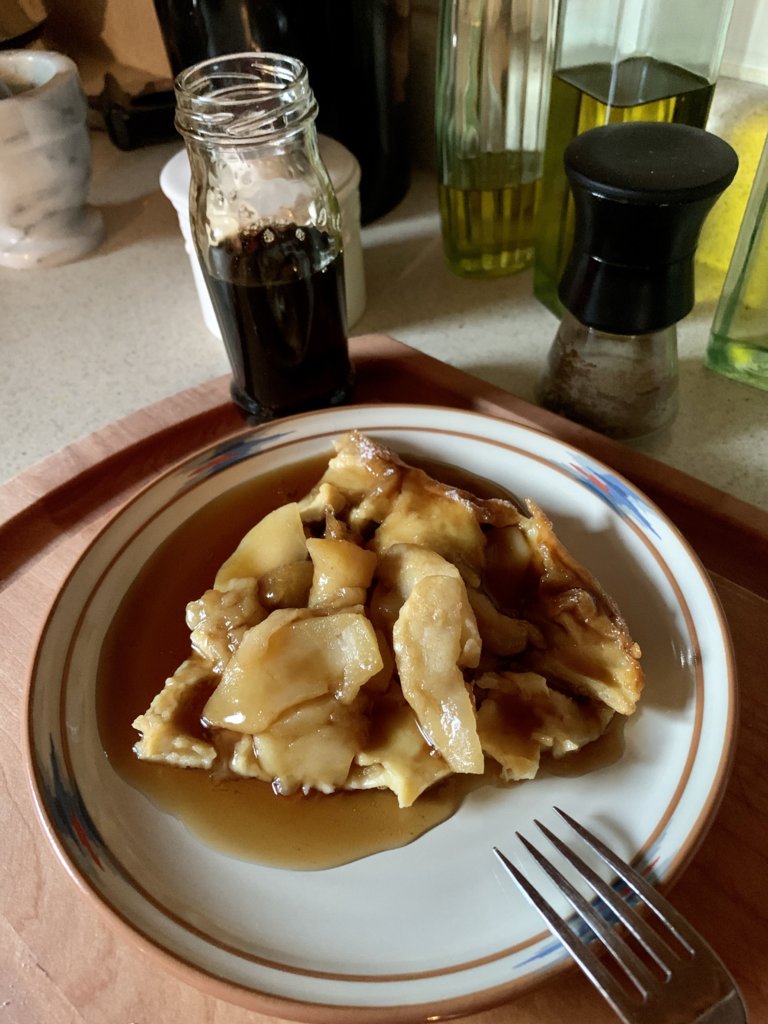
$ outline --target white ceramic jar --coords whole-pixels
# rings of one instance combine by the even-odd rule
[[[91,174],[90,140],[86,123],[87,106],[76,65],[67,57],[54,52],[22,49],[0,52],[0,230],[0,266],[18,269],[30,269],[54,265],[78,259],[96,247],[104,237],[104,225],[100,212],[86,204]]]
[[[360,167],[354,156],[342,145],[330,137],[318,135],[320,154],[330,176],[340,207],[344,254],[345,289],[347,324],[350,329],[362,316],[366,303],[366,289],[360,228],[360,200],[359,195]],[[222,337],[201,270],[192,238],[189,213],[190,166],[186,150],[181,150],[165,164],[160,175],[160,187],[175,208],[191,268],[204,322],[208,330],[218,339]]]

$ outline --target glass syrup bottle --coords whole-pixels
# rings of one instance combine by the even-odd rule
[[[347,344],[341,225],[337,198],[318,151],[315,117],[317,109],[305,66],[298,59],[270,53],[243,53],[210,59],[185,70],[176,78],[177,126],[185,140],[191,166],[190,219],[194,243],[231,365],[233,399],[252,419],[261,420],[347,401],[351,395],[352,373]]]

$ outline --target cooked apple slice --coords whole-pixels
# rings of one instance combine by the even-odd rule
[[[393,631],[394,650],[403,695],[414,711],[425,736],[456,773],[481,774],[484,769],[483,755],[477,732],[473,703],[459,665],[463,627],[462,602],[465,596],[463,581],[447,576],[428,576],[418,582],[403,605]]]
[[[446,762],[425,740],[412,709],[405,701],[398,689],[394,688],[376,707],[374,732],[357,755],[346,788],[388,788],[396,794],[400,807],[410,807],[426,789],[452,773]]]
[[[288,795],[300,789],[330,793],[344,786],[354,757],[363,744],[367,723],[358,709],[341,703],[333,696],[324,696],[292,709],[276,721],[265,731],[253,737],[254,754],[278,793]]]
[[[385,621],[389,620],[389,629],[393,626],[402,606],[418,582],[428,576],[450,576],[462,583],[460,607],[462,622],[461,650],[458,665],[474,668],[478,663],[481,651],[481,640],[477,622],[459,571],[454,565],[435,551],[414,544],[398,543],[387,548],[379,559],[377,574],[380,582],[388,589],[375,595],[378,614]]]
[[[275,610],[264,621],[247,632],[224,672],[221,681],[203,709],[203,717],[208,725],[251,734],[261,733],[289,709],[327,694],[335,694],[343,703],[350,703],[368,680],[384,667],[373,627],[362,613],[346,611],[315,617],[309,609]]]
[[[328,483],[322,483],[317,486],[306,496],[298,502],[299,512],[304,523],[314,523],[321,522],[329,515],[335,516],[342,512],[347,502],[347,498],[336,487]]]
[[[246,533],[233,554],[223,563],[216,576],[214,583],[215,589],[224,590],[233,579],[248,578],[257,578],[283,565],[308,558],[304,530],[298,504],[294,502],[279,507],[268,514]]]
[[[320,539],[309,538],[306,545],[315,568],[308,603],[310,608],[341,608],[364,604],[377,562],[375,554],[348,540]]]
[[[273,610],[279,608],[306,608],[313,577],[313,564],[307,559],[296,562],[286,563],[262,575],[258,581],[258,592],[259,600],[266,609]]]
[[[456,493],[441,485],[435,483],[421,470],[409,469],[403,479],[401,490],[393,502],[390,511],[375,533],[371,546],[381,554],[393,544],[404,542],[432,550],[456,566],[469,584],[477,586],[484,561],[485,539],[473,507],[469,504],[457,499]]]

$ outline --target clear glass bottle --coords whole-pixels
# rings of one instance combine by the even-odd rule
[[[735,176],[738,160],[732,148],[717,136],[690,126],[661,123],[627,123],[597,127],[581,134],[565,148],[564,166],[574,198],[575,226],[573,247],[559,286],[559,297],[565,310],[538,386],[537,399],[547,408],[619,440],[636,440],[664,428],[674,419],[678,406],[677,324],[694,305],[694,258],[701,227],[714,202]]]
[[[706,355],[706,365],[730,378],[768,390],[768,135],[765,143],[714,319]]]
[[[214,58],[189,68],[176,78],[177,126],[185,140],[191,166],[190,217],[193,240],[232,368],[232,399],[250,416],[258,420],[344,402],[350,397],[352,378],[346,331],[341,223],[338,203],[318,150],[315,120],[317,106],[302,62],[279,54],[247,53]]]
[[[669,122],[705,127],[732,12],[733,0],[569,0],[560,0],[556,37],[534,265],[534,292],[537,298],[559,317],[563,309],[556,292],[573,240],[573,205],[563,167],[563,154],[568,143],[580,133],[600,125],[639,121]]]
[[[553,0],[442,0],[439,17],[436,99],[436,132],[438,163],[438,186],[444,248],[448,266],[459,275],[471,277],[490,277],[517,272],[532,263],[535,219],[538,204],[552,52]]]

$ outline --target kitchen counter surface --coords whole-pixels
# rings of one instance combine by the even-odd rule
[[[0,348],[3,370],[0,380],[0,480],[6,479],[62,446],[148,404],[229,371],[222,344],[205,329],[175,212],[157,184],[161,167],[180,146],[172,143],[126,153],[116,150],[103,133],[93,134],[94,173],[90,196],[105,218],[108,236],[99,249],[83,260],[57,268],[29,271],[0,270]],[[410,193],[397,209],[362,231],[368,298],[365,314],[352,328],[352,334],[385,333],[529,400],[558,322],[532,296],[532,272],[492,281],[467,281],[450,274],[443,261],[434,180],[425,172],[415,172]],[[726,380],[704,368],[703,359],[715,304],[700,304],[679,327],[681,410],[671,430],[641,445],[647,453],[744,500],[768,509],[768,393]]]

